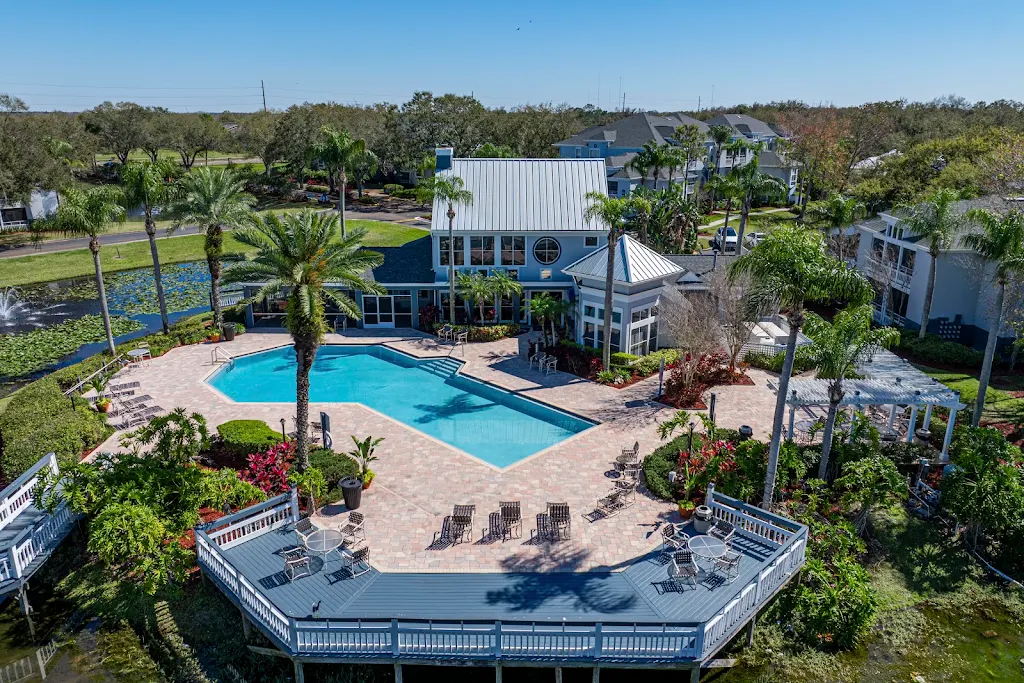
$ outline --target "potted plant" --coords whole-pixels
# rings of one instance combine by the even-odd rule
[[[346,507],[351,510],[357,509],[361,503],[361,494],[363,490],[369,487],[375,476],[374,472],[369,468],[369,464],[378,459],[374,454],[375,449],[383,439],[369,436],[361,441],[354,436],[350,436],[356,447],[346,454],[359,464],[359,475],[342,479],[339,485],[342,489]]]
[[[363,475],[362,487],[364,491],[369,488],[372,482],[375,477],[375,473],[373,470],[367,469]]]
[[[111,402],[109,398],[101,397],[96,400],[95,405],[98,412],[103,413],[108,413],[111,406]]]
[[[220,340],[220,333],[218,332],[214,332],[208,337],[208,341],[212,342],[213,343],[218,343]]]
[[[678,501],[678,509],[681,517],[684,521],[690,519],[696,506],[694,502],[689,500]]]

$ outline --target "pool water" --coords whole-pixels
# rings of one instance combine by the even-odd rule
[[[360,346],[321,346],[310,374],[310,401],[315,402],[358,402],[499,468],[504,468],[591,427],[592,423],[480,382],[455,374],[461,363],[452,359],[419,360],[380,345]],[[236,402],[294,402],[296,360],[291,346],[240,357],[226,365],[208,380],[211,385]],[[344,443],[334,434],[336,447]]]

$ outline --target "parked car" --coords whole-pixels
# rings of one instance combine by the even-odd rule
[[[737,244],[737,234],[733,227],[720,227],[717,231],[712,242],[712,247],[721,251],[735,251]]]
[[[750,247],[754,247],[761,243],[764,239],[768,233],[762,232],[753,232],[745,234],[745,245]]]

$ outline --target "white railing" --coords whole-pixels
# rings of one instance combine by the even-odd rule
[[[237,513],[214,521],[204,530],[210,541],[220,548],[228,549],[251,538],[282,527],[298,519],[298,508],[297,495],[293,489],[291,493],[283,494]]]
[[[714,483],[708,485],[707,503],[714,517],[732,524],[738,532],[755,539],[772,547],[778,548],[784,545],[801,531],[802,527],[780,516],[756,508],[714,492]]]
[[[4,566],[10,572],[8,578],[21,578],[30,564],[40,555],[50,550],[54,541],[62,539],[74,521],[75,517],[71,512],[66,503],[62,503],[52,514],[46,516],[44,521],[31,530],[27,530],[16,538],[5,559]]]
[[[873,318],[878,324],[885,325],[895,325],[899,327],[905,327],[907,323],[906,317],[898,314],[890,310],[885,310],[877,303],[872,303],[873,313]]]
[[[33,491],[39,480],[39,473],[45,469],[57,470],[56,454],[50,453],[35,464],[13,482],[0,493],[0,529],[5,528],[23,511],[33,503]]]
[[[891,263],[886,264],[874,258],[869,258],[867,262],[868,266],[868,274],[874,279],[885,283],[890,282],[904,288],[909,287],[913,274],[913,269],[908,267]]]
[[[219,346],[214,346],[214,347],[211,353],[211,364],[224,363],[229,363],[233,362],[233,357],[225,351]]]

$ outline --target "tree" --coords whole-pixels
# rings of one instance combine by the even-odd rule
[[[105,293],[100,256],[100,246],[99,236],[104,233],[112,222],[124,220],[125,212],[120,190],[111,186],[96,186],[84,190],[71,187],[65,189],[62,194],[62,201],[56,214],[50,218],[34,222],[31,228],[38,233],[53,232],[74,236],[89,236],[89,249],[93,258],[97,288],[109,351],[112,355],[116,355],[115,347]]]
[[[799,219],[803,220],[810,197],[820,191],[832,188],[839,190],[845,181],[848,154],[844,146],[850,130],[850,122],[835,107],[822,107],[813,109],[805,108],[782,113],[779,117],[779,125],[788,133],[787,154],[801,164],[800,178],[804,186],[802,194]]]
[[[155,286],[164,334],[169,334],[169,324],[165,297],[162,280],[159,256],[156,240],[156,226],[153,218],[154,212],[167,206],[171,198],[172,188],[165,180],[173,173],[166,162],[127,163],[121,170],[122,192],[123,205],[126,210],[142,207],[146,232],[148,236],[153,267]]]
[[[706,274],[704,278],[707,283],[713,304],[717,312],[721,330],[720,334],[729,357],[729,370],[735,373],[738,357],[744,345],[748,342],[754,323],[750,321],[760,317],[760,311],[752,311],[745,295],[749,287],[749,276],[739,276],[731,279],[723,267]]]
[[[280,115],[273,112],[256,112],[246,117],[239,126],[239,139],[245,151],[251,155],[258,157],[263,161],[267,177],[271,175],[273,164],[280,158],[276,131]]]
[[[497,270],[487,277],[488,281],[493,293],[497,297],[499,308],[503,299],[510,299],[515,295],[521,295],[523,290],[522,284],[517,279],[513,279],[509,274],[507,270]]]
[[[327,168],[330,186],[328,191],[335,192],[336,184],[335,179],[338,178],[340,183],[338,208],[342,237],[347,236],[345,217],[345,191],[347,183],[347,169],[351,160],[357,155],[365,151],[365,142],[361,139],[355,139],[346,131],[339,131],[326,125],[321,131],[320,138],[314,146],[312,152]]]
[[[819,232],[803,228],[783,226],[770,233],[759,246],[730,264],[730,275],[734,278],[747,274],[751,280],[750,298],[762,311],[774,306],[784,312],[789,326],[785,358],[779,380],[768,466],[762,504],[767,509],[772,508],[788,387],[792,373],[798,336],[805,320],[805,303],[841,300],[856,304],[869,302],[872,297],[870,286],[863,276],[827,254],[825,244]]]
[[[719,175],[721,168],[721,155],[723,148],[731,139],[735,133],[731,126],[722,124],[723,125],[710,125],[708,134],[714,144],[715,153],[714,158],[714,171],[713,175]]]
[[[854,197],[847,197],[841,194],[835,193],[826,201],[809,206],[808,211],[812,223],[822,227],[830,237],[839,236],[834,242],[837,248],[835,256],[841,260],[845,259],[845,239],[844,231],[857,220],[866,216],[866,206]]]
[[[843,476],[835,481],[836,490],[844,491],[843,500],[847,508],[856,503],[858,509],[853,524],[860,535],[866,530],[868,517],[871,510],[880,504],[891,503],[906,499],[907,495],[907,484],[893,460],[880,452],[875,451],[866,457],[847,463],[843,468]]]
[[[151,162],[156,163],[159,158],[159,153],[161,149],[172,147],[173,115],[165,109],[160,107],[153,107],[148,110],[148,114],[144,122],[143,135],[139,146],[149,157]]]
[[[430,204],[438,203],[447,206],[448,230],[448,257],[449,313],[451,322],[455,323],[455,259],[454,236],[454,220],[456,216],[455,206],[471,206],[473,202],[473,193],[465,188],[463,178],[448,173],[435,175],[427,182],[420,186],[421,201]]]
[[[368,149],[364,149],[352,156],[348,162],[348,172],[357,184],[358,197],[362,197],[364,183],[375,176],[379,167],[379,161],[377,155],[372,151]]]
[[[974,412],[972,416],[972,426],[977,427],[984,410],[985,397],[990,379],[996,344],[1002,323],[1002,313],[1006,288],[1012,275],[1024,272],[1024,213],[1015,210],[1001,216],[985,209],[971,209],[965,216],[967,220],[979,226],[983,232],[966,234],[963,238],[962,243],[977,253],[986,261],[994,264],[995,300],[992,307],[985,351]]]
[[[549,346],[553,346],[557,343],[556,334],[556,321],[563,315],[569,312],[569,303],[561,299],[557,299],[545,291],[532,297],[529,302],[529,309],[532,319],[536,319],[540,324],[542,336],[542,341],[547,342],[547,334],[544,323],[550,323],[551,335]]]
[[[922,317],[919,338],[923,339],[926,334],[930,317],[935,285],[937,262],[939,256],[953,246],[955,235],[963,228],[963,219],[956,211],[954,203],[961,198],[957,192],[943,188],[933,193],[922,202],[914,206],[902,205],[896,211],[900,221],[910,232],[927,241],[930,258],[928,281],[922,311]]]
[[[604,310],[603,331],[604,335],[603,356],[603,366],[608,369],[611,365],[612,323],[615,262],[618,240],[624,226],[624,222],[633,205],[629,198],[616,198],[607,196],[604,192],[592,191],[585,196],[591,203],[585,211],[585,218],[589,221],[597,221],[604,224],[608,228],[607,249],[607,260],[604,299]]]
[[[682,155],[684,160],[683,166],[684,182],[683,180],[684,197],[687,193],[688,173],[691,161],[700,158],[706,151],[705,144],[706,134],[701,131],[700,127],[694,124],[686,124],[675,129],[674,137],[679,147],[679,151]]]
[[[361,248],[365,232],[359,229],[339,239],[337,215],[321,214],[309,209],[297,214],[264,216],[260,222],[234,231],[235,239],[257,251],[252,259],[231,267],[226,274],[226,282],[263,282],[262,286],[248,301],[260,301],[287,288],[288,294],[285,323],[293,339],[297,362],[296,375],[297,388],[296,413],[297,428],[296,453],[300,468],[304,470],[309,466],[308,424],[309,420],[309,373],[327,328],[325,305],[332,304],[349,317],[359,319],[360,309],[351,298],[329,285],[362,292],[385,294],[386,288],[361,276],[384,262],[382,254]]]
[[[663,148],[662,154],[665,162],[668,174],[668,187],[673,186],[677,169],[684,168],[684,184],[685,182],[685,176],[687,159],[683,151],[677,147],[666,144]]]
[[[708,181],[707,185],[711,188],[712,196],[722,196],[726,201],[724,222],[722,228],[723,234],[727,234],[731,212],[735,202],[742,201],[744,190],[735,175],[730,174],[725,176],[719,175],[714,176]],[[723,251],[725,250],[724,241],[721,246]]]
[[[808,358],[817,369],[817,378],[828,379],[829,408],[824,428],[818,479],[833,479],[829,470],[829,458],[832,446],[834,428],[840,404],[845,396],[844,379],[855,375],[860,362],[869,358],[879,347],[887,348],[899,342],[899,331],[894,328],[886,327],[872,329],[872,310],[870,305],[862,305],[838,311],[830,323],[814,313],[806,314],[805,331],[813,342],[808,353]]]
[[[221,144],[225,136],[225,130],[210,114],[188,115],[176,114],[172,120],[170,135],[169,146],[178,153],[183,167],[187,170],[191,170],[198,155],[203,152],[215,149]]]
[[[134,443],[140,446],[152,446],[146,457],[157,458],[165,463],[182,465],[195,464],[201,452],[210,448],[210,439],[205,418],[197,412],[187,414],[184,408],[179,407],[168,414],[152,418],[149,423],[123,436],[121,442],[126,447]]]
[[[482,273],[459,273],[457,277],[457,285],[460,293],[464,300],[472,306],[478,307],[479,313],[479,324],[486,322],[484,306],[489,302],[493,302],[494,292],[488,279]]]
[[[109,151],[117,157],[121,164],[127,163],[130,153],[141,147],[146,138],[146,127],[150,114],[144,107],[132,102],[122,102],[115,105],[108,101],[83,114],[86,129],[97,137],[103,151]]]
[[[739,257],[743,255],[743,238],[753,201],[757,197],[768,195],[785,196],[787,189],[785,185],[777,179],[759,171],[758,157],[756,153],[754,158],[750,163],[738,168],[733,168],[730,174],[734,181],[740,202],[741,219],[737,237],[737,245],[736,252]]]
[[[67,185],[71,180],[72,161],[83,159],[86,145],[85,133],[74,129],[78,121],[59,114],[62,120],[37,114],[27,115],[28,108],[22,100],[0,93],[0,195],[12,200],[16,199],[27,200],[33,190],[39,187],[57,188]],[[59,149],[52,143],[55,139],[72,145],[71,154],[65,146]]]
[[[474,151],[472,156],[475,158],[515,158],[515,151],[510,147],[506,145],[497,145],[487,142]]]
[[[253,221],[252,208],[256,201],[254,197],[244,192],[244,182],[230,169],[205,166],[191,171],[177,182],[167,211],[173,218],[172,231],[184,225],[197,225],[205,230],[204,249],[211,278],[211,297],[215,327],[219,328],[224,321],[220,300],[220,281],[222,269],[224,228],[241,228]]]

